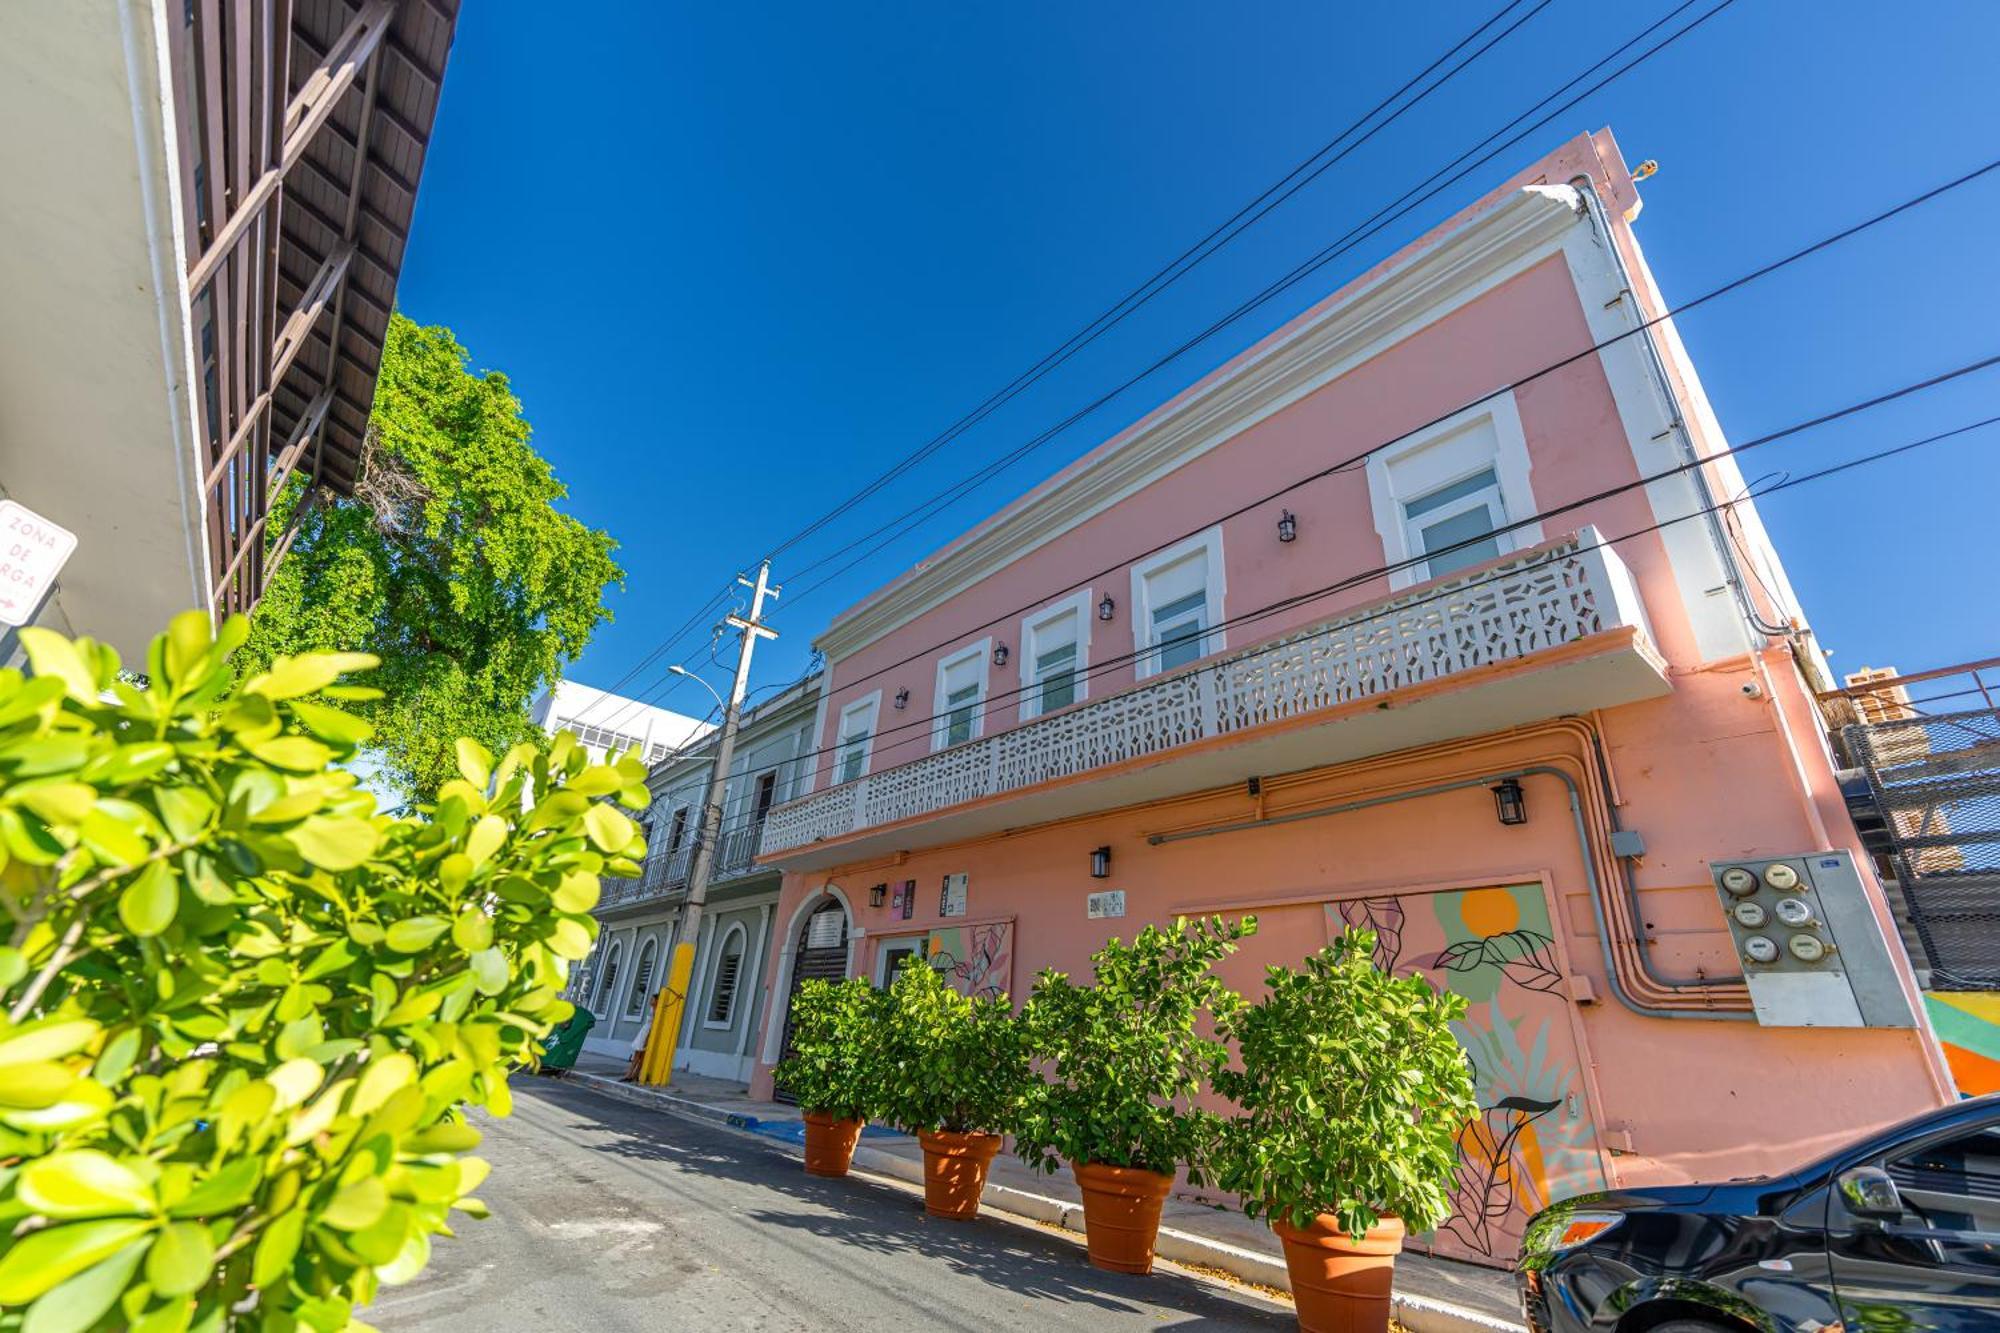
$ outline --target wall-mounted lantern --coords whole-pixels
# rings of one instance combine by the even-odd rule
[[[1099,603],[1097,609],[1097,616],[1100,621],[1109,621],[1113,619],[1115,608],[1115,600],[1107,593]]]
[[[869,907],[874,908],[881,908],[884,904],[887,892],[887,883],[879,883],[869,888]]]
[[[1101,879],[1109,877],[1110,871],[1111,849],[1107,846],[1102,846],[1092,850],[1090,862],[1090,871],[1091,877]]]
[[[997,643],[992,650],[992,660],[995,666],[1005,666],[1009,658],[1010,652],[1009,647],[1003,643]]]
[[[898,712],[907,709],[910,696],[909,688],[901,688],[894,697],[893,706]]]
[[[1521,825],[1527,822],[1523,787],[1516,779],[1508,778],[1492,786],[1491,790],[1495,798],[1497,818],[1500,824],[1508,826]]]
[[[1282,543],[1290,543],[1296,540],[1297,534],[1297,520],[1295,516],[1289,509],[1283,510],[1277,524],[1278,539]]]

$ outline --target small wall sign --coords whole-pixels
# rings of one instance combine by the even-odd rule
[[[965,871],[944,876],[940,902],[940,917],[954,917],[966,915],[968,908],[968,891],[969,875]]]
[[[906,920],[913,917],[917,892],[917,880],[906,880],[898,890],[901,896],[900,917]]]
[[[1087,894],[1087,915],[1088,919],[1122,918],[1125,914],[1125,892],[1121,890],[1108,890]]]
[[[892,889],[891,904],[891,919],[898,918],[904,915],[906,895],[905,885],[899,883]]]
[[[27,624],[51,588],[63,565],[75,550],[78,539],[74,534],[14,501],[0,501],[0,623],[16,627]]]

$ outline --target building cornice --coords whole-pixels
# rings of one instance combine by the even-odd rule
[[[1580,218],[1580,198],[1569,186],[1533,186],[1518,190],[1409,258],[1282,328],[1007,507],[959,540],[838,617],[815,642],[830,661],[838,660],[915,619],[1453,311],[1553,249]]]

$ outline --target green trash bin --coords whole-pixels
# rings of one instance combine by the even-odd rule
[[[579,1005],[570,1018],[557,1026],[544,1041],[539,1068],[543,1071],[566,1071],[572,1069],[582,1049],[583,1041],[595,1023],[596,1017],[589,1009]]]

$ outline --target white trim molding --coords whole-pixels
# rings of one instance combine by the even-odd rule
[[[1417,333],[1553,254],[1583,219],[1581,197],[1567,186],[1532,186],[1512,192],[1376,276],[1344,289],[1146,416],[958,540],[836,618],[815,643],[833,663],[923,615],[1170,473]]]
[[[1040,680],[1036,668],[1042,631],[1064,617],[1073,617],[1076,625],[1076,653],[1074,663],[1074,704],[1088,698],[1088,675],[1092,630],[1095,621],[1091,587],[1086,586],[1025,616],[1021,621],[1018,641],[1020,658],[1020,691],[1018,701],[1019,720],[1025,722],[1042,714]]]
[[[1514,393],[1510,388],[1367,456],[1366,469],[1372,517],[1389,565],[1420,558],[1409,536],[1403,504],[1489,466],[1497,476],[1506,523],[1537,512],[1530,476],[1532,465]],[[1542,525],[1538,522],[1496,535],[1501,555],[1543,543]],[[1416,563],[1390,572],[1390,587],[1397,591],[1433,577],[1426,563]]]
[[[862,756],[857,777],[867,775],[872,765],[872,755],[881,724],[880,713],[882,691],[878,689],[845,704],[841,709],[834,747],[834,765],[829,786],[836,786],[852,779],[844,772],[848,745],[848,719],[866,710],[869,718],[868,733],[862,743]]]
[[[1222,529],[1218,524],[1185,539],[1133,565],[1130,572],[1131,596],[1129,617],[1133,639],[1135,678],[1142,680],[1161,672],[1153,623],[1151,580],[1162,572],[1197,558],[1203,561],[1204,620],[1197,659],[1225,650],[1227,635],[1223,628],[1226,582]]]
[[[984,734],[990,687],[990,668],[993,640],[988,636],[941,657],[935,667],[931,727],[931,748],[934,753],[953,743],[948,739],[953,709],[946,703],[947,677],[953,670],[969,663],[974,667],[978,692],[972,704],[969,735],[957,743],[978,738]]]

